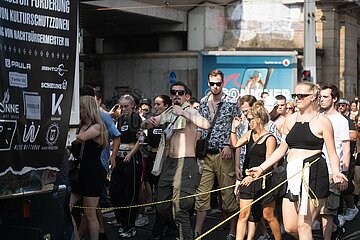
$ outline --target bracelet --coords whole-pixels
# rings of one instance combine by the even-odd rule
[[[231,131],[231,133],[236,134],[236,132],[235,131]]]
[[[262,171],[263,172],[264,172],[263,168],[259,165],[259,167]]]

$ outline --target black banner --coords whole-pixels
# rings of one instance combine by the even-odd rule
[[[74,81],[77,38],[77,16],[78,0],[0,0],[0,116],[0,176],[10,175],[25,175],[33,170],[59,170],[64,153],[66,140],[68,131]]]

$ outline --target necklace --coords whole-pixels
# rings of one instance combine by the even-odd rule
[[[299,119],[299,115],[298,113],[297,118],[301,123],[302,124],[306,123],[304,122],[309,122],[315,117],[316,113],[316,111],[313,115],[305,120],[301,120]]]

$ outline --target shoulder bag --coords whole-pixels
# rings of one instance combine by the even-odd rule
[[[196,145],[195,154],[196,152],[196,158],[198,158],[203,159],[207,154],[208,144],[208,140],[210,139],[213,128],[215,123],[218,116],[219,111],[222,105],[222,102],[220,102],[218,108],[216,112],[213,120],[206,138],[200,139],[197,140]]]

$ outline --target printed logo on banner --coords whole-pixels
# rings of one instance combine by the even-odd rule
[[[56,112],[58,115],[62,115],[61,105],[60,107],[60,105],[63,99],[63,94],[59,94],[61,95],[57,98],[56,99],[56,94],[54,93],[52,93],[52,106],[51,115],[55,115]]]
[[[56,67],[46,66],[42,66],[41,69],[42,71],[53,72],[57,72],[58,74],[58,75],[62,76],[66,73],[64,72],[68,72],[68,70],[64,68],[64,64],[60,64]]]
[[[53,83],[45,82],[41,82],[41,88],[48,89],[53,89],[66,90],[68,84],[66,80],[62,80],[64,81],[61,83]]]
[[[15,104],[9,103],[10,99],[10,92],[8,88],[4,93],[3,99],[1,103],[0,101],[0,113],[5,114],[5,113],[10,114],[19,114],[19,104]],[[5,118],[4,115],[3,118]]]
[[[10,150],[13,140],[17,126],[17,121],[15,120],[6,120],[0,119],[0,151],[5,151]]]
[[[60,131],[59,127],[57,123],[52,123],[48,129],[46,135],[46,142],[49,146],[53,146],[56,142],[58,139]]]
[[[38,135],[40,129],[40,125],[37,126],[37,129],[35,126],[33,121],[29,127],[28,128],[26,123],[25,125],[24,132],[23,131],[23,136],[22,141],[23,139],[23,143],[30,141],[30,143],[33,143],[36,139]]]
[[[26,118],[26,119],[39,120],[41,119],[41,96],[39,96],[37,92],[23,92],[24,110],[24,114]]]
[[[10,68],[14,68],[26,70],[30,70],[31,68],[31,64],[29,63],[20,62],[16,61],[6,58],[5,61],[5,67]]]
[[[288,59],[284,59],[283,62],[282,62],[285,67],[289,66],[290,64],[290,60]]]
[[[23,88],[27,88],[28,86],[28,81],[27,74],[24,74],[16,72],[9,72],[9,85],[11,86]]]

